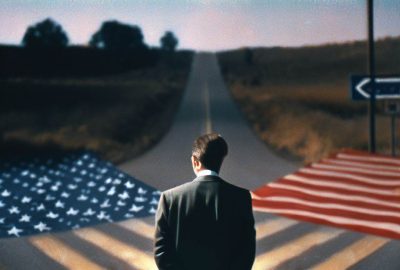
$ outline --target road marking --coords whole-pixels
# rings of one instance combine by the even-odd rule
[[[291,219],[278,218],[276,219],[275,219],[264,222],[257,223],[255,227],[256,229],[256,240],[260,240],[266,237],[266,236],[270,236],[292,226],[293,226],[299,222]]]
[[[343,233],[342,230],[322,230],[307,234],[297,239],[286,244],[280,246],[272,250],[262,254],[256,257],[254,265],[252,270],[260,270],[273,269],[280,264],[299,255],[305,251],[314,246],[319,245],[328,241],[334,238]]]
[[[51,236],[40,236],[38,237],[33,237],[28,240],[39,249],[52,259],[58,263],[64,266],[68,269],[86,269],[90,270],[105,269],[88,259],[79,254],[79,253],[55,238]],[[23,256],[23,254],[20,255]]]
[[[154,259],[149,253],[146,253],[135,247],[130,244],[124,243],[110,236],[95,229],[91,229],[86,229],[78,230],[74,232],[78,237],[91,243],[99,248],[121,260],[126,262],[131,265],[136,269],[141,270],[157,270]]]
[[[320,264],[312,268],[314,270],[323,270],[346,269],[351,266],[368,256],[380,248],[390,240],[388,239],[371,236],[367,236],[354,243],[346,248],[335,254]]]
[[[211,133],[212,131],[211,113],[210,102],[210,96],[208,84],[207,82],[205,85],[204,97],[205,99],[205,103],[206,121],[206,133]]]
[[[137,234],[142,236],[147,239],[152,240],[154,239],[155,231],[155,227],[148,224],[143,221],[135,219],[131,219],[131,220],[124,221],[119,223],[117,223],[117,225],[122,227]]]

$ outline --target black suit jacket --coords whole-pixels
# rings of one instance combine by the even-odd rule
[[[228,183],[216,176],[201,176],[190,182],[166,191],[161,194],[156,217],[156,226],[154,248],[154,255],[157,266],[161,270],[244,270],[251,269],[255,255],[255,233],[250,192]]]

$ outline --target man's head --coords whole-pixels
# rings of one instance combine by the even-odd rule
[[[228,146],[226,142],[219,134],[215,133],[209,133],[211,134],[206,134],[199,137],[194,141],[192,149],[192,163],[194,171],[197,172],[203,169],[208,169],[219,173],[224,158],[228,152]]]

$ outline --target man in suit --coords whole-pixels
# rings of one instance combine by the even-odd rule
[[[194,141],[191,158],[193,169],[197,177],[192,181],[163,192],[161,195],[156,216],[156,226],[154,248],[154,255],[157,266],[161,270],[248,270],[252,268],[255,255],[255,238],[254,219],[252,211],[251,196],[248,190],[235,186],[225,181],[218,176],[223,160],[229,150],[226,142],[220,135],[213,133],[201,136]]]

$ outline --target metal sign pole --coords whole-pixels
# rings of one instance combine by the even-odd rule
[[[369,75],[371,79],[371,91],[369,111],[369,149],[371,153],[375,153],[376,149],[375,128],[376,124],[375,123],[376,99],[375,78],[375,58],[374,35],[373,12],[373,0],[367,0],[368,25],[368,46],[369,52],[368,63]]]
[[[392,156],[395,157],[396,155],[396,114],[393,113],[391,116],[391,122],[392,144]]]

